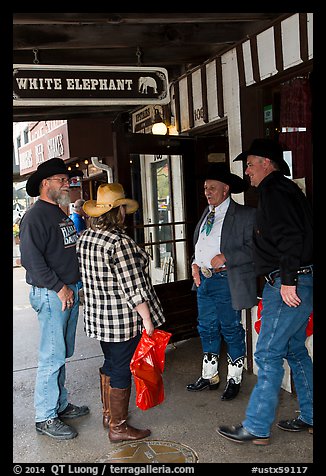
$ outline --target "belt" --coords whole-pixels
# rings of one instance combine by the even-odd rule
[[[212,268],[203,267],[199,268],[203,275],[207,278],[209,278],[213,276],[211,275],[224,271],[226,271],[226,267],[218,268]]]
[[[276,270],[274,271],[273,271],[267,275],[264,276],[265,280],[270,284],[273,284],[276,278],[280,277],[281,273],[280,270]],[[301,275],[310,274],[313,272],[313,265],[307,265],[309,266],[304,266],[299,268],[297,271],[297,275]]]

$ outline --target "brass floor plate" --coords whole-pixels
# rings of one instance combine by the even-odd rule
[[[98,463],[174,463],[178,464],[189,463],[198,463],[198,456],[191,448],[185,445],[169,441],[151,440],[141,440],[132,442],[122,443],[113,451],[102,458],[97,460]]]

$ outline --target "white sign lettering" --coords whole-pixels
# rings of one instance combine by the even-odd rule
[[[43,143],[40,143],[35,146],[36,164],[38,165],[43,162],[44,162],[44,148]]]
[[[63,137],[62,133],[58,135],[49,139],[47,144],[48,146],[48,159],[54,158],[55,157],[59,157],[63,155],[64,155]]]
[[[20,169],[21,170],[27,169],[33,166],[32,158],[32,150],[30,149],[20,154],[19,153]]]

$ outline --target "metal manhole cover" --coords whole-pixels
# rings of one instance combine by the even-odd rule
[[[169,441],[149,440],[144,440],[142,441],[138,441],[123,443],[116,449],[102,458],[98,459],[96,463],[175,463],[179,464],[186,463],[198,463],[198,456],[191,448],[185,445]]]

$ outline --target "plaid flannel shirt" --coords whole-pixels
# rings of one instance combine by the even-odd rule
[[[106,342],[118,342],[127,341],[143,329],[142,319],[135,309],[138,304],[146,301],[149,307],[151,318],[155,327],[163,324],[165,320],[162,307],[151,282],[149,274],[149,259],[147,253],[137,245],[133,239],[120,230],[108,231],[87,229],[79,238],[77,244],[77,253],[79,261],[84,293],[84,329],[87,336]]]

